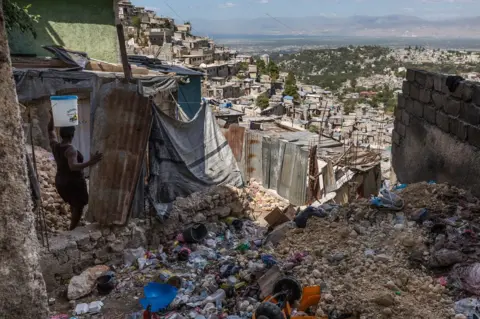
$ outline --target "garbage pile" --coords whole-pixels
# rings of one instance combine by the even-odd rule
[[[268,229],[251,220],[230,217],[211,223],[204,222],[185,227],[175,238],[158,247],[128,249],[124,251],[124,266],[114,269],[97,268],[88,270],[70,281],[68,296],[76,303],[71,306],[78,318],[151,318],[232,319],[251,318],[259,307],[265,304],[264,299],[275,291],[276,283],[286,276],[298,280],[300,287],[318,288],[321,293],[320,300],[305,312],[292,313],[292,317],[307,315],[323,319],[430,318],[475,318],[480,301],[474,297],[480,286],[480,269],[477,258],[478,213],[480,202],[467,192],[450,186],[431,183],[421,183],[412,185],[399,185],[392,191],[384,189],[377,198],[358,200],[348,205],[340,206],[331,203],[307,207],[292,218],[292,206],[276,211],[274,221],[287,220]]]
[[[52,154],[41,147],[35,146],[35,155],[42,200],[42,206],[45,213],[45,219],[48,231],[53,232],[68,230],[70,221],[70,206],[64,202],[57,192],[55,186],[56,164]],[[31,149],[30,145],[27,150],[31,156]]]
[[[204,319],[222,318],[228,316],[251,317],[253,311],[259,304],[258,294],[269,287],[259,286],[258,282],[267,271],[277,264],[271,253],[271,246],[263,246],[266,229],[255,224],[251,221],[230,217],[221,221],[212,223],[199,223],[185,229],[171,242],[156,249],[147,250],[142,247],[124,250],[124,265],[115,271],[115,288],[105,297],[98,291],[100,274],[93,275],[100,265],[85,271],[81,275],[71,278],[68,290],[69,299],[76,300],[74,313],[78,316],[91,315],[98,312],[98,303],[93,304],[95,310],[89,310],[92,302],[100,301],[106,306],[101,312],[111,314],[108,308],[110,301],[128,299],[136,304],[126,318],[143,318],[143,312],[148,310],[154,313],[160,311],[174,313],[176,317]]]

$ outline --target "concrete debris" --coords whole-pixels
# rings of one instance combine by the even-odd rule
[[[92,292],[95,286],[97,278],[99,278],[101,275],[109,270],[109,267],[104,265],[98,265],[87,269],[79,275],[72,278],[68,286],[68,290],[67,295],[69,300],[76,300],[87,295]]]
[[[263,214],[267,212],[269,213],[277,207],[281,210],[284,210],[289,204],[289,202],[280,196],[274,191],[263,188],[261,184],[253,179],[249,181],[249,186],[246,190],[252,202],[251,204],[254,208],[254,214],[256,215]]]

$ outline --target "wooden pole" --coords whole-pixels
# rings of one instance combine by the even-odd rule
[[[125,78],[125,81],[128,82],[131,80],[132,76],[131,68],[128,62],[128,58],[127,56],[125,40],[123,26],[122,24],[117,24],[116,26],[117,30],[117,34],[118,38],[122,65]]]

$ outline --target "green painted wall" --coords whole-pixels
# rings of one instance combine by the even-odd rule
[[[15,0],[20,5],[32,4],[30,10],[32,14],[38,14],[42,17],[36,26],[38,38],[34,39],[31,35],[18,32],[12,33],[9,38],[10,49],[12,54],[35,54],[39,56],[49,56],[50,54],[40,46],[54,44],[63,46],[70,49],[86,52],[90,57],[110,62],[119,62],[119,53],[115,21],[114,4],[113,0]]]

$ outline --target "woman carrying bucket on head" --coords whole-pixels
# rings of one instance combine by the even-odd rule
[[[91,156],[90,160],[84,163],[83,155],[71,144],[75,133],[75,125],[78,125],[77,106],[77,96],[52,96],[51,98],[53,111],[48,125],[48,131],[52,152],[57,165],[57,171],[55,179],[55,184],[57,191],[63,200],[71,206],[71,217],[70,230],[76,228],[81,219],[84,207],[88,204],[88,194],[86,181],[82,170],[97,163],[101,160],[103,155],[97,152]],[[62,141],[58,142],[54,127],[54,116],[55,118],[56,126],[61,128],[59,133]],[[63,108],[63,113],[59,115],[61,112],[60,108]],[[67,100],[70,105],[65,105]]]

